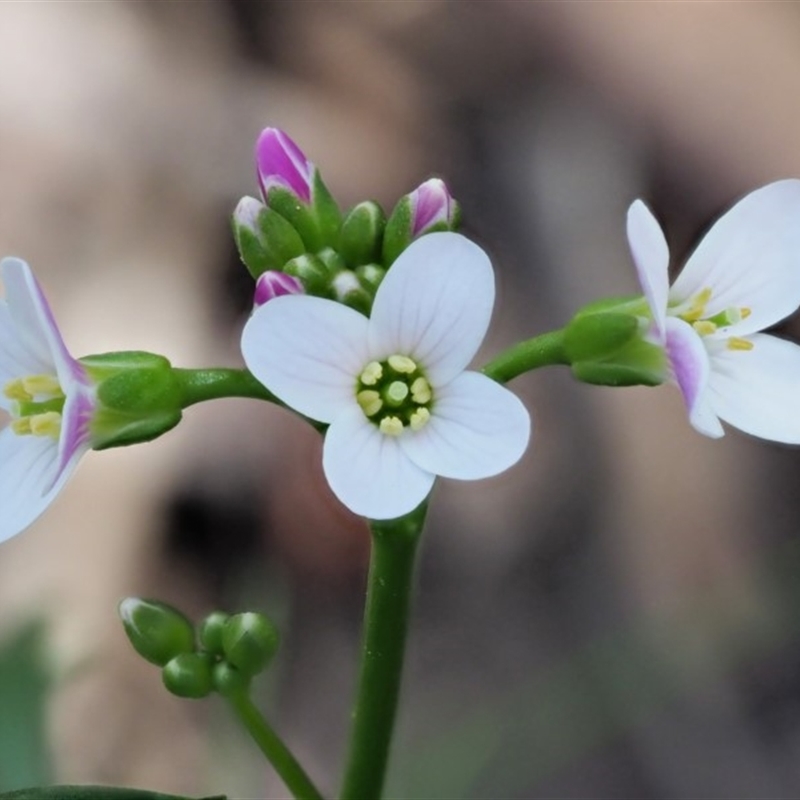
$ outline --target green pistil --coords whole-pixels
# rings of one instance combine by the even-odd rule
[[[356,398],[366,417],[380,428],[384,434],[398,436],[408,427],[416,431],[424,426],[430,418],[430,410],[433,400],[431,386],[419,366],[410,357],[394,354],[381,362],[374,361],[367,364],[361,372],[356,387]]]

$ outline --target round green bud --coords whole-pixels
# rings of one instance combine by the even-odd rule
[[[321,259],[312,254],[304,254],[288,261],[284,266],[283,272],[296,278],[302,283],[307,293],[316,296],[332,299],[330,284],[330,274],[327,266]]]
[[[245,693],[249,690],[251,676],[243,672],[225,661],[222,661],[214,665],[212,672],[212,681],[214,690],[223,696],[229,696],[234,694]]]
[[[386,218],[382,209],[376,202],[366,201],[357,205],[348,213],[343,222],[339,234],[339,251],[350,266],[354,268],[359,266],[377,261],[380,257]]]
[[[222,611],[214,611],[205,618],[201,623],[199,627],[199,639],[202,647],[207,651],[217,655],[221,655],[223,651],[222,640],[222,634],[224,626],[230,616]]]
[[[194,648],[194,630],[191,623],[181,612],[166,604],[156,601],[132,597],[124,599],[119,605],[118,611],[126,634],[135,650],[144,658],[152,663],[162,666],[180,654],[193,652]]]
[[[214,687],[212,676],[214,665],[214,657],[207,653],[196,653],[183,653],[170,660],[164,667],[162,671],[162,680],[168,691],[179,697],[198,699],[208,696]]]
[[[277,629],[264,615],[253,612],[245,612],[231,617],[225,624],[222,638],[224,658],[230,664],[249,676],[255,675],[263,670],[276,652],[279,639]]]

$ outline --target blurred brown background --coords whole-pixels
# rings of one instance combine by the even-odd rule
[[[227,219],[238,197],[256,192],[251,149],[261,127],[282,126],[320,167],[343,207],[370,196],[388,207],[432,173],[444,177],[464,208],[465,230],[493,254],[500,296],[485,357],[516,340],[563,324],[583,302],[638,289],[624,234],[624,212],[633,199],[643,196],[665,226],[676,268],[712,219],[745,192],[779,177],[800,176],[800,4],[776,2],[564,2],[188,0],[184,1],[0,3],[0,253],[26,257],[42,280],[73,353],[150,348],[181,366],[239,365],[238,338],[253,290],[233,250]],[[398,798],[792,798],[800,796],[800,648],[797,452],[732,433],[716,443],[692,431],[674,389],[612,391],[577,385],[563,371],[549,370],[514,382],[536,421],[533,445],[519,466],[491,482],[439,485],[424,550],[389,794]],[[353,688],[367,546],[367,532],[330,497],[320,475],[318,436],[275,408],[231,400],[191,409],[178,429],[152,445],[90,455],[58,502],[31,530],[0,548],[0,639],[33,617],[45,616],[56,684],[46,718],[56,781],[126,783],[165,791],[228,792],[231,797],[283,797],[282,787],[230,724],[218,700],[195,704],[166,695],[156,670],[133,655],[116,620],[115,603],[126,594],[155,595],[198,616],[214,608],[262,608],[278,621],[285,640],[261,702],[328,795],[337,787]]]

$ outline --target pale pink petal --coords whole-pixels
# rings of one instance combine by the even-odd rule
[[[527,448],[531,426],[529,414],[524,406],[512,392],[480,373],[464,372],[444,387],[436,391],[431,419],[426,426],[417,432],[409,431],[400,438],[400,445],[410,459],[422,469],[445,477],[467,480],[485,478],[500,473],[517,462]]]
[[[691,424],[700,432],[715,439],[724,435],[724,431],[712,407],[708,390],[710,369],[708,352],[701,338],[690,324],[676,318],[668,317],[666,321],[666,347],[674,380],[682,392]]]
[[[344,505],[357,514],[372,519],[392,519],[410,512],[425,499],[432,488],[435,476],[415,465],[399,446],[398,438],[382,434],[374,424],[367,420],[360,408],[355,405],[335,419],[326,433],[323,451],[323,469],[333,492]]]
[[[480,248],[461,235],[449,232],[426,234],[411,244],[392,265],[377,292],[370,319],[369,342],[372,357],[381,360],[395,353],[409,356],[422,364],[433,385],[441,386],[461,372],[473,358],[487,331],[494,301],[494,278],[490,260]]]
[[[725,335],[745,336],[769,326],[793,313],[800,303],[800,180],[783,180],[766,186],[747,195],[717,221],[702,240],[673,285],[670,295],[672,304],[686,302],[708,287],[713,292],[706,308],[706,316],[713,316],[729,308],[747,307],[751,312],[749,317],[725,329]]]
[[[718,349],[711,354],[710,400],[716,414],[723,420],[745,432],[762,438],[785,443],[800,444],[800,347],[794,344],[766,334],[755,334],[747,338],[754,346],[752,350]]]
[[[248,368],[260,382],[290,407],[311,418],[326,423],[331,422],[344,409],[354,404],[357,378],[368,361],[367,346],[367,318],[350,308],[329,300],[303,295],[286,295],[274,299],[256,310],[244,328],[242,339],[242,352]]]
[[[653,215],[641,200],[636,200],[629,208],[627,216],[627,236],[641,286],[651,311],[659,337],[663,339],[669,291],[669,250],[663,232]]]

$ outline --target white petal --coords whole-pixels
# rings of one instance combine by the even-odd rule
[[[359,407],[355,406],[336,418],[326,433],[323,450],[323,469],[333,491],[342,503],[355,513],[371,519],[392,519],[410,512],[426,497],[432,488],[435,476],[415,465],[401,449],[397,438],[382,434],[375,425],[368,421]]]
[[[421,468],[444,477],[468,480],[484,478],[500,473],[517,462],[524,452],[529,441],[531,425],[529,415],[525,407],[513,393],[480,373],[464,372],[443,388],[436,391],[431,419],[420,431],[407,433],[400,438],[400,444],[408,456]]]
[[[724,431],[711,404],[709,389],[709,381],[710,369],[708,352],[701,338],[688,323],[676,318],[669,317],[666,321],[666,348],[675,381],[682,392],[689,416],[690,422],[697,431],[713,438],[722,437]]]
[[[659,335],[663,338],[665,331],[665,322],[669,291],[669,253],[668,246],[661,228],[651,212],[641,200],[636,200],[629,208],[627,216],[627,236],[641,286],[651,311]]]
[[[474,356],[488,329],[495,296],[493,271],[488,256],[476,245],[461,235],[448,232],[426,234],[409,246],[392,265],[377,292],[371,315],[369,333],[371,355],[379,360],[395,353],[410,356],[422,364],[434,385],[442,385],[462,371]]]
[[[765,439],[800,445],[800,346],[765,334],[755,334],[748,338],[754,345],[753,350],[737,350],[721,349],[711,355],[710,395],[714,410],[723,420],[748,433]]]
[[[248,368],[258,380],[290,407],[315,420],[330,422],[345,408],[353,404],[357,378],[369,359],[367,349],[367,318],[350,308],[333,301],[302,295],[288,295],[276,298],[256,310],[244,328],[242,339],[242,352]]]
[[[13,433],[9,427],[0,432],[0,543],[23,531],[46,509],[67,481],[77,464],[80,453],[75,456],[61,472],[55,485],[52,480],[58,456],[57,442],[49,437],[19,436]]]
[[[728,335],[744,336],[772,325],[795,311],[800,303],[800,180],[783,180],[763,187],[746,196],[716,222],[697,247],[673,286],[670,296],[671,302],[683,302],[707,287],[713,291],[707,307],[707,316],[712,316],[731,307],[746,307],[752,311],[749,317],[725,329]]]

